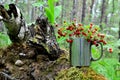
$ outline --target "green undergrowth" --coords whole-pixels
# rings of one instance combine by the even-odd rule
[[[11,44],[11,42],[8,36],[8,35],[1,33],[0,34],[0,48],[2,48],[7,46]]]
[[[116,69],[117,65],[120,66],[120,64],[116,58],[106,58],[102,59],[98,61],[92,62],[91,67],[93,69],[98,73],[101,74],[107,78],[107,80],[120,80],[120,68],[117,70]],[[119,73],[117,73],[118,71]]]

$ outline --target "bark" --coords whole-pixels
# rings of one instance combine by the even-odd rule
[[[81,22],[84,23],[85,17],[86,4],[86,0],[83,0],[82,13],[82,15]]]
[[[94,0],[92,0],[92,2],[90,8],[90,21],[92,21],[92,14],[94,2]]]
[[[25,29],[25,34],[22,35],[27,39],[23,39],[22,40],[20,39],[19,34],[23,32],[20,31],[24,31],[25,28],[26,29],[26,26],[22,25],[24,23],[21,20],[20,18],[20,20],[21,24],[19,25],[17,25],[17,21],[16,23],[15,19],[11,19],[10,17],[10,19],[8,17],[9,17],[9,14],[7,12],[7,10],[6,10],[0,6],[0,13],[1,13],[0,15],[1,16],[5,19],[2,19],[4,23],[8,30],[8,35],[13,43],[17,43],[15,42],[20,43],[27,42],[30,46],[35,47],[36,51],[35,49],[36,53],[42,52],[40,53],[46,53],[46,56],[47,54],[50,60],[54,60],[58,58],[60,54],[60,49],[58,44],[56,38],[53,26],[51,25],[50,24],[47,19],[48,18],[46,18],[42,16],[37,18],[36,23],[32,25],[31,26],[27,31],[26,31]],[[3,16],[3,13],[1,12],[1,8],[3,9],[5,14]],[[7,17],[9,19],[7,19],[6,21],[6,19]],[[21,30],[22,28],[23,30]],[[22,27],[23,26],[25,27]],[[27,35],[27,38],[26,37]]]
[[[108,22],[108,13],[106,13],[105,16],[105,24],[109,23]],[[109,0],[107,0],[106,4],[106,8],[107,10]]]
[[[105,16],[105,8],[106,10],[105,6],[106,0],[102,0],[101,12],[100,23],[100,28],[103,29],[102,26],[103,21]]]
[[[42,19],[42,17],[38,17],[37,21],[36,19],[36,24],[32,25],[30,28],[29,26],[30,30],[31,35],[30,33],[31,38],[29,39],[29,43],[33,45],[32,46],[36,47],[37,51],[40,52],[42,52],[39,50],[45,51],[48,56],[49,56],[50,60],[53,60],[58,58],[60,53],[60,49],[58,44],[56,40],[55,34],[53,26],[49,24],[47,19],[43,17]]]
[[[72,20],[77,17],[75,17],[77,14],[77,10],[76,6],[77,8],[77,3],[78,1],[77,0],[73,0],[73,7],[72,16]]]

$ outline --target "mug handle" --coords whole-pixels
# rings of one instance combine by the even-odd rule
[[[91,56],[91,60],[93,61],[96,61],[102,58],[103,54],[103,48],[102,43],[98,43],[101,47],[101,53],[100,57],[96,58],[93,58],[92,55],[91,51],[90,50]],[[91,45],[92,46],[91,44],[90,49],[91,50]]]

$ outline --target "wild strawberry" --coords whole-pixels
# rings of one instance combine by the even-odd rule
[[[94,37],[92,36],[90,36],[90,39]]]
[[[111,53],[114,51],[112,50],[114,49],[110,48],[107,50]]]
[[[103,40],[103,43],[104,45],[108,43],[107,42]]]
[[[95,29],[94,31],[93,29],[92,34],[96,33]]]
[[[90,27],[91,30],[93,25],[93,24],[91,22]]]
[[[84,32],[81,33],[85,36],[86,36],[88,35]]]
[[[84,30],[84,28],[81,28],[80,31]]]
[[[75,28],[72,27],[70,27],[69,30],[71,31]]]
[[[103,42],[105,40],[99,40],[99,42]]]
[[[72,35],[73,34],[69,34],[70,38]]]
[[[78,24],[78,26],[82,26],[82,24]]]
[[[104,38],[106,36],[103,34],[101,34],[101,38]]]
[[[99,29],[95,28],[95,32],[96,31]]]
[[[74,41],[71,39],[67,39],[65,40],[69,43],[72,43]]]
[[[89,42],[91,42],[91,40],[89,39],[86,40]]]
[[[96,45],[97,43],[97,41],[93,41],[93,44]]]
[[[73,42],[72,38],[70,41],[69,39],[69,43],[72,43]]]
[[[90,26],[93,26],[92,22],[91,24],[90,22]]]
[[[90,30],[88,30],[88,33],[90,33]]]
[[[100,37],[100,34],[97,34],[98,37]]]
[[[80,35],[80,32],[78,31],[76,31],[76,35]]]
[[[61,36],[62,36],[62,32],[58,30],[58,34]]]

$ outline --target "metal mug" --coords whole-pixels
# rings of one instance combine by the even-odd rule
[[[97,43],[100,44],[101,48],[101,53],[100,57],[96,59],[92,57],[91,48],[92,48],[92,44],[89,42],[84,38],[75,38],[74,40],[73,38],[73,43],[70,44],[70,61],[72,66],[81,66],[79,67],[84,66],[90,66],[91,61],[96,61],[100,59],[101,59],[101,58],[103,54],[103,47],[101,43]]]

